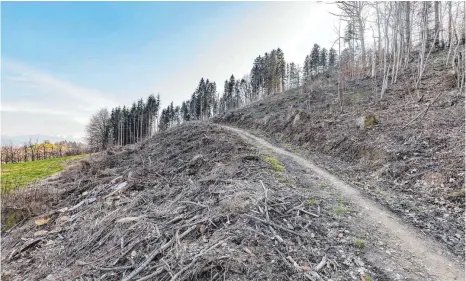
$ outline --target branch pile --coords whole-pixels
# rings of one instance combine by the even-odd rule
[[[306,204],[306,199],[298,189],[278,187],[271,169],[254,149],[215,125],[192,123],[169,130],[142,144],[128,148],[116,148],[64,172],[59,179],[51,182],[49,188],[59,189],[61,198],[53,209],[18,226],[3,237],[2,265],[4,278],[35,280],[282,280],[344,280],[355,273],[355,264],[342,264],[336,254],[336,237],[330,238],[322,222],[320,207]]]

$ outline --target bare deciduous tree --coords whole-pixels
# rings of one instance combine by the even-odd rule
[[[87,124],[86,129],[88,144],[93,150],[105,150],[109,142],[110,133],[110,129],[109,118],[110,118],[109,113],[107,109],[103,108],[93,115],[90,120],[88,126]]]

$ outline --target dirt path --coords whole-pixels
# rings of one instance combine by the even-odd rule
[[[390,246],[395,252],[395,255],[379,251],[379,253],[371,253],[373,260],[379,262],[382,268],[390,266],[392,270],[406,273],[411,280],[465,280],[464,265],[453,259],[451,254],[441,245],[432,239],[427,237],[411,226],[406,224],[394,214],[388,211],[382,206],[362,195],[360,191],[344,182],[312,162],[297,155],[275,146],[264,140],[242,130],[226,126],[221,126],[239,135],[258,148],[265,148],[293,161],[302,167],[311,171],[324,180],[337,190],[349,201],[358,206],[364,218],[364,223],[369,226],[377,225],[378,230],[386,237],[377,237],[377,239],[384,239],[383,243]]]

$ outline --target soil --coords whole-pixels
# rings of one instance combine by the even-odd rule
[[[380,98],[380,79],[363,78],[346,81],[343,91],[344,102],[342,113],[338,101],[336,77],[323,77],[302,88],[271,96],[215,118],[214,122],[240,128],[266,139],[275,145],[311,160],[361,191],[366,196],[381,204],[423,233],[446,246],[458,258],[464,261],[465,213],[464,165],[465,130],[465,95],[454,88],[454,77],[445,66],[446,52],[434,53],[427,67],[418,95],[412,88],[414,64],[402,74],[397,82],[390,86],[384,96]],[[427,112],[422,114],[431,103]]]

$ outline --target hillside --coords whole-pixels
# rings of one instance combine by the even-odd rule
[[[439,275],[451,280],[462,280],[461,262],[449,256],[442,247],[426,239],[354,191],[349,192],[345,184],[296,155],[288,155],[271,144],[234,129],[204,122],[190,122],[160,133],[141,144],[115,148],[82,161],[40,186],[14,193],[2,204],[2,218],[8,217],[12,213],[23,212],[24,220],[2,233],[2,280],[271,280],[440,280]],[[400,235],[409,238],[400,240]]]
[[[140,145],[110,151],[98,158],[88,159],[65,171],[57,178],[49,182],[49,187],[30,199],[34,218],[2,234],[2,280],[33,279],[66,280],[103,278],[107,280],[129,280],[132,271],[137,280],[255,280],[291,278],[298,281],[309,275],[312,281],[327,278],[346,281],[349,275],[357,278],[369,276],[377,280],[389,280],[379,268],[364,256],[364,249],[370,245],[365,239],[366,234],[362,228],[355,228],[348,219],[354,215],[350,204],[337,199],[338,195],[329,196],[318,179],[292,175],[299,169],[284,165],[270,152],[261,152],[232,133],[216,125],[189,123],[161,133]],[[15,208],[11,201],[5,207]],[[9,214],[4,207],[3,214]]]
[[[445,66],[446,52],[433,54],[432,61],[427,68],[419,90],[420,98],[415,95],[410,77],[414,75],[414,64],[395,84],[390,86],[381,100],[378,92],[374,92],[374,79],[366,78],[347,81],[344,91],[343,113],[339,112],[336,77],[323,77],[304,88],[289,91],[269,97],[215,118],[215,122],[226,124],[245,129],[257,135],[263,136],[276,144],[314,160],[319,165],[336,174],[422,231],[448,246],[451,251],[463,258],[464,252],[464,169],[464,117],[465,95],[454,88],[454,77]],[[379,78],[376,83],[379,90],[382,82]]]

